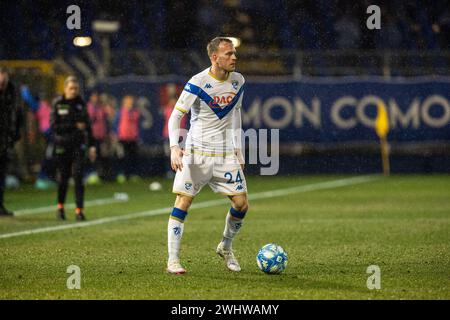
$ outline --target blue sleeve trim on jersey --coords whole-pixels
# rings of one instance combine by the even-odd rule
[[[243,219],[245,217],[246,213],[247,212],[241,212],[237,210],[232,207],[231,206],[230,211],[231,216],[232,216],[239,219]]]
[[[175,207],[174,207],[172,211],[171,216],[172,216],[181,220],[184,221],[186,216],[187,216],[187,212],[183,210],[179,209]]]
[[[234,107],[237,103],[240,97],[244,91],[244,85],[242,85],[238,92],[229,104],[224,107],[220,107],[220,105],[213,102],[215,100],[206,93],[206,92],[199,87],[191,83],[187,83],[184,90],[197,96],[211,108],[211,109],[218,117],[220,119],[224,118]]]

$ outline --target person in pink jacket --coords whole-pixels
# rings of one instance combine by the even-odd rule
[[[108,142],[111,127],[108,113],[104,104],[100,100],[97,92],[93,92],[91,95],[87,104],[89,116],[91,120],[91,125],[93,137],[96,148],[98,151],[98,156],[96,162],[88,170],[87,184],[97,184],[101,182],[100,176],[105,178],[107,167],[107,159],[102,152],[105,146]]]
[[[119,142],[120,152],[118,152],[119,160],[119,174],[117,177],[118,182],[122,183],[127,179],[131,178],[133,179],[137,178],[138,174],[137,165],[138,167],[138,146],[140,135],[140,122],[141,114],[138,108],[134,104],[134,97],[130,95],[125,95],[122,100],[121,106],[116,116],[115,127],[116,136]]]

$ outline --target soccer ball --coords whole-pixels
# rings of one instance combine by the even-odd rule
[[[149,189],[152,191],[160,191],[162,189],[162,185],[158,182],[156,181],[149,184]]]
[[[260,249],[256,257],[256,261],[259,269],[266,273],[271,274],[278,274],[284,271],[286,267],[288,260],[288,256],[282,247],[276,244],[267,244]]]

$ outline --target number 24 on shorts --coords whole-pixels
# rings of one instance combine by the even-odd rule
[[[230,184],[237,182],[235,183],[241,183],[242,181],[241,174],[240,176],[240,172],[239,169],[236,176],[236,180],[234,181],[233,182],[233,177],[231,172],[226,172],[224,175],[224,177],[230,179],[226,182]]]

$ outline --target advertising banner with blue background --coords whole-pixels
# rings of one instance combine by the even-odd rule
[[[374,128],[377,111],[377,103],[382,102],[387,110],[391,129],[388,136],[389,141],[408,142],[416,141],[427,142],[450,141],[450,78],[430,78],[394,80],[350,78],[337,78],[333,79],[305,79],[300,81],[286,80],[253,81],[247,78],[244,95],[243,108],[243,128],[253,128],[280,129],[280,142],[324,143],[366,141],[373,141],[377,140]],[[110,94],[119,101],[127,94],[136,96],[136,102],[143,111],[141,139],[146,144],[159,144],[163,140],[162,131],[164,123],[161,105],[165,104],[167,88],[175,83],[180,91],[187,80],[179,77],[156,81],[146,78],[130,77],[110,78],[102,83],[97,84],[96,90]]]

